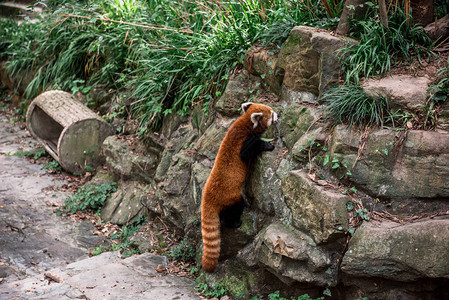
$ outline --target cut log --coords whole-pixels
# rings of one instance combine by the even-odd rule
[[[27,126],[30,132],[43,146],[50,155],[67,171],[73,173],[84,173],[88,167],[93,168],[97,167],[102,161],[100,154],[101,145],[106,137],[113,134],[112,127],[95,113],[73,98],[71,94],[61,91],[48,91],[35,98],[30,105],[27,114]]]

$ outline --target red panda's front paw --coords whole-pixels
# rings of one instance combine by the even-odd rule
[[[265,149],[263,150],[268,151],[272,151],[276,148],[275,147],[274,145],[270,143],[266,143],[265,145]]]

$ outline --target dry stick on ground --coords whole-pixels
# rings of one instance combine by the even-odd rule
[[[361,158],[363,152],[366,147],[367,141],[370,134],[374,129],[366,128],[362,134],[361,135],[359,141],[360,147],[359,147],[357,156],[351,169],[353,171],[357,163]]]
[[[43,275],[51,281],[53,281],[57,283],[62,283],[64,281],[63,278],[57,275],[55,275],[49,272],[47,272]]]
[[[412,223],[419,220],[426,219],[432,219],[439,216],[445,216],[449,215],[449,211],[444,212],[440,212],[427,215],[417,216],[400,216],[394,215],[384,210],[380,212],[376,211],[372,212],[371,216],[373,220],[383,221],[386,220],[401,224],[408,223]]]

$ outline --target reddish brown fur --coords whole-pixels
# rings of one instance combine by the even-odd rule
[[[203,252],[202,265],[205,270],[209,272],[213,272],[217,266],[220,253],[220,213],[225,207],[230,206],[241,200],[241,191],[245,180],[247,169],[247,165],[240,158],[240,151],[244,142],[251,132],[255,132],[262,133],[268,127],[267,122],[272,116],[273,111],[270,107],[259,104],[251,104],[245,113],[232,124],[220,146],[214,165],[209,178],[205,185],[201,208],[202,224],[203,246]],[[258,127],[254,129],[250,114],[263,112],[263,117]]]

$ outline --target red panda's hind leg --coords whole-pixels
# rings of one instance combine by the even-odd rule
[[[238,228],[242,225],[241,216],[246,205],[244,200],[241,196],[239,201],[232,205],[227,207],[223,210],[221,211],[220,216],[220,220],[222,225],[229,228]]]

